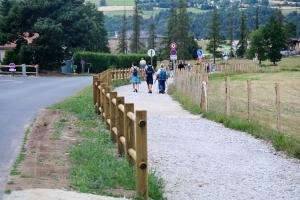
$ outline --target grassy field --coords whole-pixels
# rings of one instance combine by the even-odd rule
[[[292,71],[245,73],[240,72],[223,74],[219,73],[210,74],[208,82],[208,98],[209,112],[201,110],[197,99],[199,91],[195,92],[196,85],[189,87],[193,81],[197,82],[194,77],[189,79],[185,76],[176,78],[180,81],[176,89],[174,84],[168,89],[173,98],[181,104],[183,108],[194,114],[200,114],[204,117],[222,124],[229,128],[246,132],[254,136],[268,141],[272,143],[275,149],[284,151],[289,155],[300,159],[300,133],[299,129],[300,117],[300,89],[298,86],[300,83],[300,70]],[[230,77],[230,116],[225,116],[225,102],[226,98],[225,91],[225,76]],[[248,105],[247,80],[251,80],[253,114],[249,120],[247,119],[248,115]],[[279,84],[280,114],[280,118],[277,118],[276,95],[275,88],[277,83]],[[278,119],[279,119],[280,133],[276,132]]]
[[[114,11],[104,11],[104,14],[107,16],[122,15],[124,14],[124,10],[116,10]],[[153,15],[155,15],[159,13],[161,11],[159,10],[154,10],[153,12],[151,11],[143,11],[143,18],[146,19],[151,17],[153,13]],[[126,16],[128,16],[133,15],[133,10],[126,10]]]
[[[123,5],[130,6],[134,6],[134,0],[106,0],[107,7],[108,6],[125,6]],[[100,0],[88,0],[86,1],[91,2],[99,6],[100,2]]]

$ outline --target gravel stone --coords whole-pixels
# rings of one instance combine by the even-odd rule
[[[155,91],[151,94],[148,93],[146,82],[142,82],[137,93],[132,92],[132,86],[124,86],[116,88],[119,96],[125,96],[125,103],[133,102],[136,110],[147,110],[148,124],[148,156],[149,168],[154,169],[164,180],[166,185],[165,190],[165,197],[171,200],[175,200],[224,199],[228,200],[233,199],[259,199],[263,200],[270,199],[277,199],[300,200],[300,163],[298,159],[288,157],[280,152],[276,152],[268,142],[257,139],[246,133],[229,129],[218,123],[203,118],[197,115],[193,115],[182,109],[178,102],[174,101],[168,94],[161,94],[157,93],[157,82],[153,87]],[[172,83],[172,79],[168,79],[169,84]]]

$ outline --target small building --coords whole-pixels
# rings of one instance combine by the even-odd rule
[[[118,53],[117,49],[119,44],[120,36],[117,31],[116,31],[114,36],[108,38],[109,40],[109,45],[111,53],[114,54]],[[144,50],[147,50],[149,45],[148,44],[149,35],[148,31],[146,31],[142,30],[141,32],[140,30],[140,41],[143,45],[144,46]],[[161,35],[157,34],[156,35],[156,40],[155,38],[156,46],[154,49],[155,50],[159,50],[162,45],[162,41],[165,37]],[[130,48],[131,41],[130,39],[133,33],[133,31],[126,31],[126,39],[128,52],[126,53],[130,54],[131,52],[129,46]]]
[[[5,56],[5,54],[7,50],[11,50],[15,48],[17,46],[15,44],[12,44],[8,45],[0,46],[0,61],[2,62]]]

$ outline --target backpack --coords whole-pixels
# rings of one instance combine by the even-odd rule
[[[173,65],[174,64],[170,63],[167,65],[169,66],[169,70],[173,70]]]
[[[138,68],[137,67],[133,67],[133,76],[137,76],[138,74]]]
[[[159,76],[160,80],[166,80],[167,76],[166,71],[165,69],[161,69]]]
[[[153,66],[148,66],[146,72],[148,74],[152,74],[153,72]]]

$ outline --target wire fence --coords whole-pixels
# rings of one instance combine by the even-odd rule
[[[229,76],[216,76],[211,73],[205,73],[203,64],[199,66],[193,66],[193,69],[189,72],[186,70],[181,71],[177,70],[176,71],[173,83],[179,92],[189,96],[192,99],[200,106],[205,105],[207,110],[231,116],[247,119],[252,121],[256,121],[262,124],[267,124],[279,132],[290,134],[300,137],[300,130],[299,126],[300,120],[300,72],[278,72],[281,67],[276,67],[268,69],[269,73],[257,73],[263,70],[259,68],[245,66],[245,70],[241,67],[215,67],[215,73],[234,71],[255,72],[251,76],[247,73],[240,74],[239,76],[233,76],[232,80]]]

